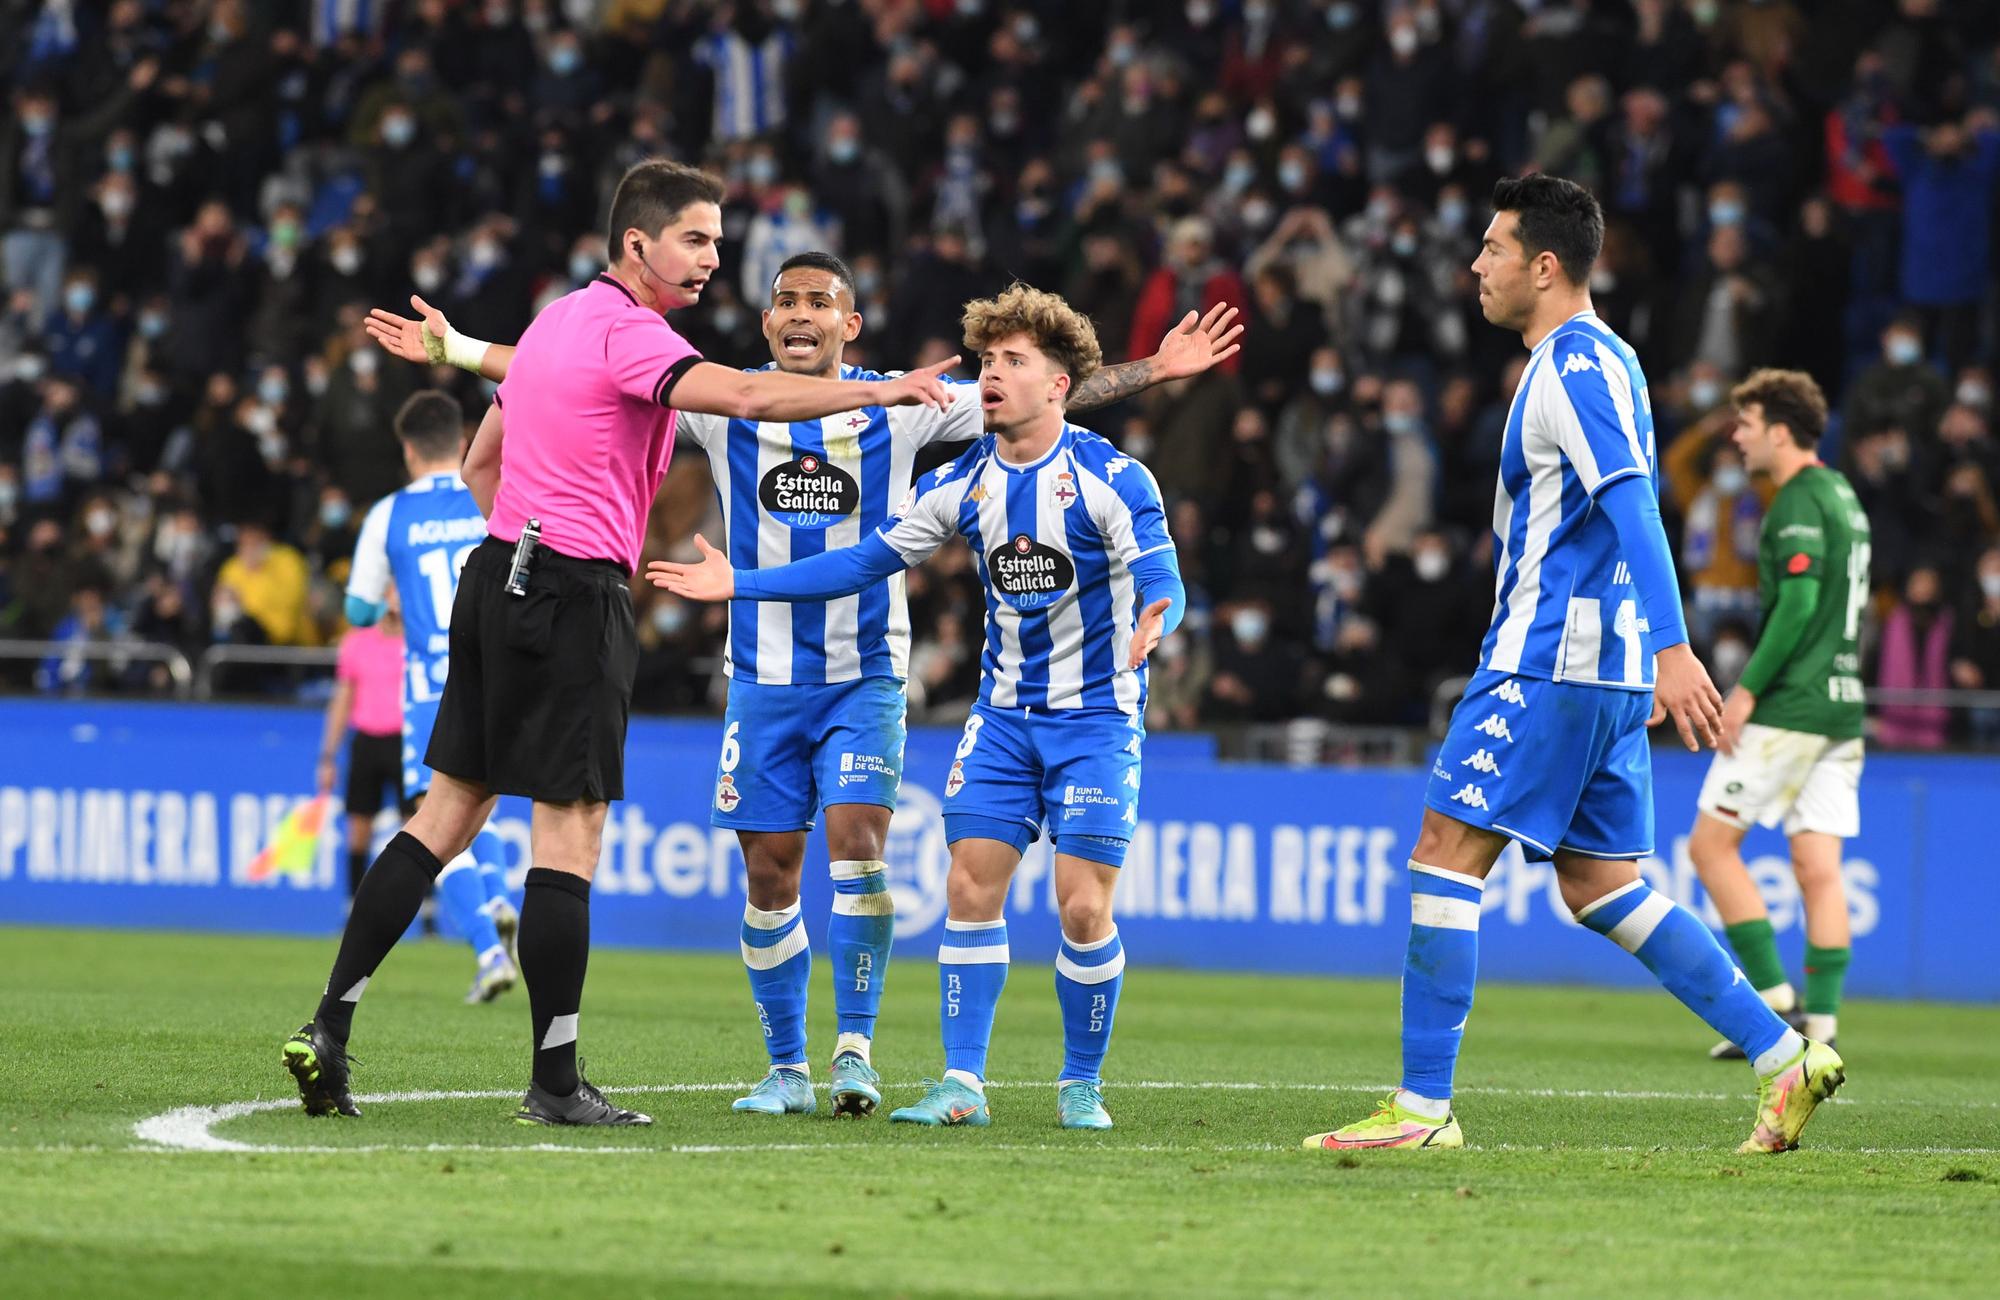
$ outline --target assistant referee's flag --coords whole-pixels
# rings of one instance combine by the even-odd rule
[[[250,863],[247,874],[248,881],[260,881],[277,874],[286,874],[304,877],[312,871],[321,833],[325,828],[332,803],[332,795],[322,794],[294,808],[279,825],[270,842]]]

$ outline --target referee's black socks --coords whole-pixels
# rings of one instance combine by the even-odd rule
[[[344,1044],[350,1035],[354,1009],[370,977],[414,919],[442,868],[434,854],[407,831],[396,833],[363,877],[354,899],[329,981],[315,1019],[333,1037]]]
[[[561,1098],[575,1093],[579,1080],[576,1061],[579,1009],[588,960],[590,882],[578,875],[546,868],[532,868],[527,872],[517,942],[519,964],[528,987],[534,1036],[533,1081],[544,1090]]]

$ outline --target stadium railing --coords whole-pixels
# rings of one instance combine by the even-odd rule
[[[198,699],[212,699],[218,670],[233,666],[322,669],[331,671],[337,666],[338,652],[337,647],[297,647],[224,644],[209,647],[200,655],[195,669],[193,692]]]
[[[171,644],[137,640],[106,639],[92,640],[48,640],[0,638],[0,660],[39,662],[51,659],[82,658],[121,669],[135,662],[156,662],[164,665],[173,684],[173,695],[186,700],[194,690],[195,674],[186,656]]]

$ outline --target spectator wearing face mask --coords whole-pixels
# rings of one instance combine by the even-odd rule
[[[1273,638],[1270,607],[1258,600],[1224,607],[1223,631],[1216,641],[1214,668],[1202,709],[1204,722],[1269,722],[1294,717],[1301,702],[1305,658],[1293,640]]]
[[[423,371],[399,363],[384,370],[381,351],[364,340],[351,343],[343,361],[334,365],[325,394],[318,404],[318,442],[315,458],[333,484],[341,488],[350,501],[371,503],[404,485],[408,481],[401,450],[391,431],[394,413],[415,386]]]
[[[1346,407],[1347,374],[1345,365],[1337,348],[1323,345],[1314,349],[1307,360],[1304,385],[1290,384],[1291,395],[1278,414],[1273,437],[1273,459],[1280,488],[1289,496],[1296,494],[1311,478],[1321,463],[1325,444],[1325,430],[1330,416]]]
[[[1147,278],[1133,313],[1127,357],[1147,357],[1167,330],[1189,311],[1202,311],[1219,302],[1242,311],[1248,303],[1243,283],[1236,271],[1215,253],[1213,228],[1201,217],[1183,217],[1170,230],[1162,264]],[[1232,358],[1215,369],[1234,375],[1238,371],[1240,358]]]
[[[699,626],[691,608],[677,597],[661,592],[636,617],[638,658],[633,694],[633,707],[650,712],[678,712],[700,707],[705,702],[701,679],[690,671],[690,660],[699,653]]]
[[[316,275],[319,264],[305,230],[303,212],[296,203],[285,201],[274,206],[264,230],[262,246],[253,262],[249,338],[258,356],[281,361],[299,356],[309,349],[315,330]]]
[[[1485,630],[1491,586],[1461,563],[1446,532],[1428,527],[1416,535],[1407,558],[1397,557],[1386,564],[1382,582],[1397,593],[1395,601],[1385,603],[1383,630],[1387,644],[1393,647],[1400,680],[1393,695],[1414,702],[1427,702],[1440,680],[1463,672],[1463,665],[1475,655]]]
[[[1976,570],[1976,585],[1964,615],[1955,624],[1951,645],[1950,675],[1953,686],[1966,690],[2000,691],[2000,546],[1991,546],[1979,555]],[[1988,707],[1971,710],[1968,719],[1972,740],[1983,747],[2000,747],[2000,708]]]
[[[1921,440],[1935,430],[1950,397],[1944,377],[1925,362],[1920,319],[1913,315],[1902,315],[1893,320],[1881,333],[1881,356],[1851,383],[1843,407],[1843,427],[1847,438],[1856,438],[1875,430],[1896,427]]]
[[[1297,299],[1295,283],[1288,269],[1280,264],[1261,269],[1253,278],[1251,306],[1244,342],[1242,379],[1250,399],[1273,419],[1310,368],[1311,359],[1327,338],[1322,315]]]
[[[1421,392],[1413,382],[1400,379],[1385,386],[1381,420],[1387,443],[1389,493],[1380,510],[1368,523],[1362,542],[1372,568],[1378,568],[1389,554],[1407,554],[1417,534],[1431,524],[1437,464],[1425,418]]]
[[[125,532],[117,499],[108,492],[93,492],[84,500],[74,523],[71,562],[76,571],[102,575],[114,591],[127,587],[137,576],[139,560],[138,549]]]
[[[1291,209],[1273,225],[1247,261],[1246,272],[1255,278],[1268,268],[1283,267],[1289,272],[1297,297],[1316,308],[1329,330],[1338,319],[1342,292],[1354,276],[1353,262],[1325,208],[1300,207]]]
[[[317,644],[317,630],[307,616],[309,572],[302,556],[292,546],[274,540],[270,527],[258,518],[239,523],[234,551],[216,574],[215,593],[226,602],[232,601],[241,615],[256,624],[261,642],[277,646]]]
[[[1902,178],[1904,208],[1900,283],[1903,300],[1916,307],[1931,327],[1938,351],[1952,368],[1968,363],[1977,343],[1980,305],[1989,293],[1995,181],[2000,178],[2000,113],[1982,108],[1960,121],[1947,120],[1923,132],[1911,124],[1894,125],[1883,132],[1883,141]]]
[[[1381,48],[1367,70],[1365,95],[1369,127],[1367,169],[1371,182],[1394,180],[1420,161],[1424,130],[1435,117],[1434,106],[1447,101],[1446,86],[1452,74],[1448,56],[1437,42],[1424,44],[1414,12],[1400,7],[1390,10],[1385,22],[1386,48]]]
[[[61,371],[43,380],[40,407],[21,435],[20,463],[23,505],[29,513],[66,516],[76,496],[103,480],[109,461],[103,425],[85,395],[80,378]]]
[[[60,307],[44,331],[52,369],[76,375],[90,394],[104,400],[116,395],[126,334],[125,327],[107,311],[101,300],[97,273],[87,267],[73,270],[64,283]]]
[[[858,117],[844,110],[830,117],[817,155],[813,191],[843,234],[843,250],[850,259],[863,252],[885,253],[902,245],[908,200],[907,187],[892,162],[866,144]]]
[[[1878,646],[1875,685],[1891,689],[1944,690],[1951,686],[1948,665],[1955,621],[1954,612],[1943,601],[1939,571],[1927,564],[1913,568],[1904,584],[1903,597],[1885,621]],[[1884,747],[1935,750],[1945,746],[1951,712],[1941,704],[1888,704],[1877,709],[1876,738]]]
[[[1681,575],[1692,591],[1686,610],[1690,640],[1697,646],[1708,646],[1724,622],[1754,620],[1758,610],[1758,548],[1760,531],[1772,491],[1768,482],[1752,483],[1739,452],[1727,441],[1733,418],[1709,419],[1676,439],[1667,450],[1662,468],[1674,504],[1681,517]]]
[[[795,254],[839,246],[840,231],[831,214],[817,207],[810,192],[804,186],[792,185],[773,192],[771,199],[751,220],[743,248],[740,299],[745,303],[765,303],[769,298],[780,266]]]
[[[78,587],[72,595],[68,613],[51,631],[49,638],[76,648],[53,655],[42,661],[35,674],[36,689],[46,694],[76,695],[85,693],[109,675],[106,663],[81,653],[83,644],[117,639],[122,629],[122,619],[107,602],[107,589],[95,579]]]
[[[178,375],[190,380],[241,364],[249,290],[247,244],[223,202],[212,198],[202,204],[193,222],[179,235],[169,266],[168,287],[173,344],[161,354]]]
[[[1743,227],[1734,224],[1717,226],[1708,237],[1706,264],[1680,285],[1678,319],[1674,341],[1675,354],[1685,362],[1707,361],[1725,374],[1741,374],[1775,359],[1772,351],[1781,339],[1785,312],[1784,289],[1769,264],[1752,260]]]
[[[693,60],[708,69],[714,84],[710,132],[713,139],[724,142],[764,136],[782,129],[786,121],[786,66],[797,48],[797,31],[790,22],[769,23],[748,6],[725,5],[714,8],[708,32],[693,45]],[[560,46],[550,43],[550,71],[557,74]]]
[[[100,286],[113,286],[112,294],[125,296],[127,312],[131,300],[157,290],[164,281],[155,235],[159,216],[145,205],[142,188],[132,171],[109,170],[96,184],[92,202],[82,209],[71,252],[75,264],[95,268],[100,274]]]
[[[68,249],[68,232],[75,230],[88,174],[81,162],[130,109],[133,96],[152,82],[158,65],[150,59],[135,67],[116,93],[79,114],[66,116],[52,86],[28,83],[14,94],[14,112],[0,126],[0,232],[0,273],[8,290],[33,289],[37,324],[57,308]]]
[[[1718,625],[1706,659],[1718,690],[1726,694],[1736,686],[1753,652],[1753,647],[1748,625],[1737,620],[1727,620]]]

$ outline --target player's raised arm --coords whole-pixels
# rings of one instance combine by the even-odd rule
[[[858,592],[929,557],[955,531],[957,513],[967,482],[961,473],[966,457],[926,477],[930,490],[921,492],[914,486],[891,518],[856,546],[840,548],[788,564],[741,572],[732,569],[725,555],[697,535],[695,540],[703,560],[693,566],[655,560],[647,566],[647,578],[656,586],[693,600],[751,599],[786,602],[820,601]]]
[[[1108,405],[1158,383],[1197,375],[1237,354],[1244,325],[1236,323],[1237,309],[1219,302],[1202,315],[1190,310],[1164,338],[1153,356],[1104,368],[1075,387],[1070,393],[1065,404],[1066,411],[1077,412]]]
[[[850,547],[840,548],[803,560],[766,569],[735,571],[724,554],[714,548],[698,533],[694,539],[703,559],[693,566],[656,560],[647,565],[647,577],[654,585],[687,599],[703,601],[734,599],[813,602],[860,592],[908,566],[904,558],[877,533]]]
[[[670,403],[675,409],[760,421],[789,421],[814,419],[868,406],[924,405],[943,409],[955,402],[954,385],[942,382],[941,375],[961,363],[956,354],[942,362],[883,381],[834,380],[776,370],[746,372],[706,361],[692,366],[674,383]]]
[[[478,374],[496,383],[505,379],[516,348],[512,345],[490,343],[464,335],[452,328],[441,311],[413,293],[409,302],[419,313],[419,319],[406,318],[382,308],[372,308],[363,326],[383,349],[400,358],[418,364],[447,364]]]

